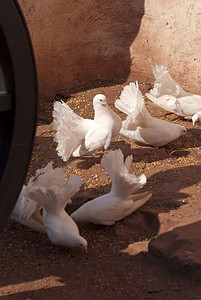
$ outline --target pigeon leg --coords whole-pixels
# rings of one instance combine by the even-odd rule
[[[95,165],[99,166],[100,165],[101,155],[102,154],[94,154],[93,152],[92,158],[93,156],[93,161],[94,165]]]

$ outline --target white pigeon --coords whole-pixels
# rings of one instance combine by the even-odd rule
[[[53,186],[56,193],[61,189],[66,186],[66,182],[64,173],[62,168],[57,168],[53,169],[52,162],[50,162],[44,167],[40,169],[36,170],[35,176],[31,177],[27,186],[24,185],[19,196],[16,204],[12,213],[11,218],[12,219],[24,225],[37,231],[46,232],[43,222],[41,212],[41,205],[30,199],[28,199],[24,196],[28,186],[29,190],[32,187],[43,186],[47,188]]]
[[[80,236],[78,227],[72,219],[65,210],[65,208],[69,200],[80,188],[84,181],[81,181],[79,176],[74,174],[70,176],[68,183],[61,187],[57,186],[58,178],[55,171],[54,177],[48,179],[48,187],[43,184],[42,185],[38,184],[28,185],[25,191],[25,198],[34,201],[39,205],[43,206],[43,223],[46,231],[49,238],[52,243],[57,245],[71,247],[78,247],[87,250],[87,242],[84,238]],[[40,177],[44,176],[46,175],[41,175],[35,180],[39,181]],[[59,172],[60,172],[60,169],[55,169]],[[46,181],[44,177],[44,181]]]
[[[56,130],[55,136],[55,140],[58,144],[57,145],[57,152],[60,157],[66,162],[71,156],[76,157],[87,155],[96,151],[100,148],[106,149],[109,147],[111,140],[115,138],[119,133],[121,126],[121,118],[108,106],[106,97],[101,94],[97,94],[93,99],[93,106],[95,111],[94,120],[90,119],[85,119],[75,113],[67,104],[62,101],[57,101],[54,103],[53,114],[53,129]]]
[[[143,205],[148,201],[152,194],[151,192],[146,192],[139,194],[132,195],[144,186],[146,182],[146,177],[143,173],[141,176],[137,177],[133,174],[129,173],[133,156],[128,156],[124,163],[124,157],[120,149],[112,151],[113,150],[109,150],[103,157],[101,161],[101,165],[105,168],[112,182],[112,186],[110,192],[106,194],[85,203],[77,210],[71,214],[71,216],[75,222],[89,222],[97,224],[109,225],[113,225],[117,221],[121,220],[131,214]]]
[[[131,82],[129,85],[125,86],[120,96],[120,99],[115,100],[115,107],[127,114],[127,118],[122,123],[122,127],[119,133],[138,142],[156,147],[159,147],[167,144],[173,141],[186,133],[186,128],[183,126],[152,117],[146,109],[142,93],[139,89],[138,83]]]
[[[171,112],[187,119],[192,119],[193,115],[200,111],[201,111],[201,96],[192,94],[193,93],[185,92],[181,87],[176,81],[172,79],[168,72],[167,68],[164,66],[160,66],[156,65],[153,67],[153,72],[155,76],[154,88],[149,91],[150,92],[145,94],[148,99],[152,101],[147,104],[153,107]]]

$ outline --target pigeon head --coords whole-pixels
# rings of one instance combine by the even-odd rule
[[[200,111],[196,113],[195,113],[192,118],[193,126],[197,123],[201,124],[201,111]]]
[[[87,242],[83,237],[79,236],[75,239],[74,243],[75,241],[75,247],[80,248],[86,251],[87,253],[87,247],[88,243]]]
[[[93,105],[94,107],[99,105],[103,106],[107,105],[107,98],[103,95],[101,94],[97,94],[93,99]]]
[[[187,133],[187,129],[183,126],[181,126],[181,134],[182,136],[186,134]]]

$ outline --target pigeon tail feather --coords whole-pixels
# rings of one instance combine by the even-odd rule
[[[79,191],[81,186],[84,184],[85,180],[81,180],[79,175],[74,174],[70,176],[67,184],[63,190],[62,193],[64,199],[70,199]],[[65,207],[67,203],[64,203],[64,207]]]
[[[65,175],[62,169],[63,168],[53,168],[53,163],[51,162],[49,162],[46,166],[41,168],[41,169],[36,170],[35,176],[31,177],[28,184],[30,186],[36,186],[41,185],[46,187],[53,186],[53,184],[55,188],[57,187],[59,191],[66,183],[65,176]]]
[[[160,65],[155,64],[152,68],[155,79],[154,87],[151,91],[150,89],[150,94],[158,98],[164,95],[171,95],[175,97],[182,97],[190,95],[190,93],[184,91],[182,87],[171,77],[168,71],[166,66]]]
[[[81,181],[79,176],[74,174],[75,175],[71,175],[68,184],[64,187],[58,192],[54,190],[54,186],[47,188],[43,186],[38,186],[34,187],[30,186],[31,187],[27,186],[25,194],[25,197],[31,200],[35,201],[40,205],[41,205],[45,208],[47,212],[54,211],[59,210],[57,211],[63,210],[69,201],[79,190],[84,181],[83,180]]]
[[[112,184],[111,193],[124,198],[128,197],[130,194],[135,192],[141,188],[143,187],[146,182],[146,176],[144,175],[137,177],[133,174],[130,174],[128,170],[128,165],[130,169],[130,161],[125,163],[124,162],[124,157],[122,152],[120,149],[113,151],[112,150],[108,151],[108,153],[104,155],[101,161],[101,165],[105,168],[112,182]],[[129,160],[131,159],[130,157]]]
[[[67,104],[62,101],[57,101],[54,103],[53,112],[53,128],[56,132],[54,138],[54,140],[58,143],[56,149],[59,156],[65,161],[67,161],[70,157],[73,151],[81,144],[82,140],[84,137],[84,132],[82,132],[82,128],[81,124],[84,119],[75,113],[73,111]]]
[[[122,92],[121,91],[120,99],[117,99],[115,102],[115,107],[119,109],[121,111],[128,115],[132,112],[137,109],[137,105],[140,106],[138,105],[142,106],[144,103],[143,97],[140,90],[139,91],[138,82],[136,82],[136,86],[134,82],[130,82],[130,84],[125,86]]]
[[[149,126],[149,124],[152,118],[147,110],[145,106],[143,95],[139,89],[138,82],[134,83],[135,82],[131,82],[129,85],[125,86],[120,96],[120,99],[115,100],[115,106],[120,110],[128,115],[125,121],[123,121],[122,128],[125,129],[136,130],[138,126],[139,127],[145,127]]]
[[[44,167],[41,167],[43,168],[37,170],[35,176],[31,177],[29,181],[28,186],[29,188],[34,186],[43,186],[47,188],[51,187],[55,192],[56,194],[61,192],[60,191],[66,186],[66,180],[65,175],[62,168],[58,167],[57,168],[53,168],[53,164],[54,163],[50,162]],[[69,203],[72,201],[70,200],[67,202]]]

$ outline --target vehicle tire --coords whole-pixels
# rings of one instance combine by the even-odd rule
[[[26,23],[18,3],[16,0],[1,0],[0,3],[0,233],[5,226],[12,212],[17,200],[26,176],[30,161],[33,145],[36,127],[38,95],[37,80],[37,76],[34,55],[30,38]]]

